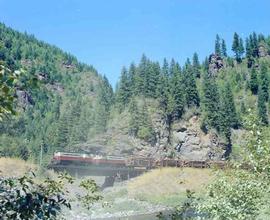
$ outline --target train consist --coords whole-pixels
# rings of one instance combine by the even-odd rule
[[[189,160],[173,159],[165,158],[161,159],[138,157],[134,157],[134,156],[126,158],[124,157],[108,156],[104,156],[88,154],[72,153],[62,152],[58,152],[53,155],[52,164],[67,165],[72,165],[76,164],[83,165],[91,165],[111,167],[132,167],[136,169],[147,169],[145,170],[161,167],[187,167],[202,168],[206,168],[215,166],[223,169],[226,165],[226,161],[212,161],[204,160],[200,161],[196,160]]]

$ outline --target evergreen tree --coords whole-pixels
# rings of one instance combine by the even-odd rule
[[[193,71],[196,77],[200,77],[200,64],[198,56],[199,55],[195,52],[193,55],[192,63],[193,69]]]
[[[67,113],[60,118],[60,122],[57,129],[56,140],[56,149],[65,149],[69,144],[69,119]]]
[[[204,74],[203,81],[203,97],[202,102],[203,100],[203,106],[205,117],[204,121],[206,122],[204,123],[210,127],[215,128],[219,131],[220,120],[219,109],[219,105],[220,101],[218,89],[215,81],[213,77],[212,79],[209,74]]]
[[[220,38],[218,34],[216,35],[215,46],[215,54],[220,55],[221,55],[221,49]]]
[[[108,119],[107,114],[108,116],[108,112],[106,112],[105,107],[105,106],[99,103],[97,103],[95,110],[95,122],[94,126],[95,132],[94,130],[95,134],[97,134],[102,133],[106,131],[106,127]]]
[[[268,121],[267,108],[265,103],[265,99],[263,91],[260,86],[258,93],[257,107],[258,109],[258,116],[260,120],[261,123],[266,125],[267,123],[268,125]]]
[[[232,50],[234,51],[237,62],[241,62],[241,59],[244,52],[243,40],[241,39],[237,33],[234,33],[233,41]]]
[[[224,116],[223,118],[227,121],[228,121],[228,126],[231,128],[237,128],[239,123],[235,105],[234,100],[234,99],[230,84],[227,81],[226,83],[223,91],[223,95],[222,98],[223,98],[222,102],[225,108],[223,109],[225,118]]]
[[[184,111],[185,101],[184,85],[183,81],[180,67],[178,63],[176,63],[174,70],[172,79],[171,84],[171,88],[172,92],[171,92],[173,100],[173,105],[171,104],[169,105],[173,106],[173,117],[177,119],[179,119],[182,115]]]
[[[246,42],[246,52],[247,64],[248,68],[251,68],[254,62],[252,48],[251,44],[249,39],[247,37]]]
[[[226,44],[224,39],[222,39],[221,50],[221,54],[223,57],[227,57],[227,49]]]
[[[258,43],[263,42],[265,42],[265,38],[263,34],[259,34],[258,37]]]
[[[172,59],[169,67],[169,76],[170,78],[173,77],[173,76],[175,72],[175,68],[176,64],[174,59]]]
[[[110,111],[110,107],[111,107],[114,101],[114,95],[113,90],[106,76],[104,75],[100,84],[100,86],[98,92],[98,98],[99,103],[105,106],[105,110],[108,112]],[[129,96],[130,96],[129,92],[128,95]],[[130,90],[127,91],[130,92]]]
[[[265,63],[262,63],[260,73],[260,82],[261,92],[264,98],[264,99],[266,103],[269,99],[269,81],[267,71],[267,67]]]
[[[147,81],[146,86],[147,84],[146,90],[146,94],[147,96],[152,98],[156,97],[156,91],[157,83],[159,79],[159,73],[160,75],[159,68],[155,63],[149,61],[148,64],[147,77]]]
[[[137,136],[142,139],[149,142],[153,142],[154,141],[154,137],[152,125],[150,118],[148,114],[148,111],[145,100],[143,100],[143,105],[140,111],[139,112],[139,128]]]
[[[190,107],[191,106],[199,106],[199,103],[200,101],[198,92],[194,75],[192,71],[192,69],[191,65],[187,62],[184,70],[184,74],[185,80],[184,79],[185,87],[185,92],[187,105]]]
[[[205,59],[203,63],[204,71],[207,72],[208,72],[209,66],[209,57],[205,57]]]
[[[251,48],[252,46],[251,50],[252,48],[252,54],[254,58],[258,57],[258,40],[257,35],[254,31],[252,35],[250,35]]]
[[[147,75],[148,61],[147,57],[143,54],[139,65],[138,68],[136,84],[137,92],[138,95],[145,95],[147,80]]]
[[[126,68],[124,66],[121,72],[120,81],[118,90],[117,95],[117,99],[118,103],[123,107],[120,108],[123,108],[127,103],[128,105],[129,100],[131,96],[130,83],[129,85],[128,73]]]
[[[252,68],[251,73],[250,79],[250,83],[248,84],[250,84],[250,88],[252,92],[252,93],[256,95],[258,91],[258,81],[257,74],[255,68]]]
[[[154,88],[155,93],[154,98],[158,98],[159,97],[159,93],[160,89],[163,85],[161,84],[164,84],[160,81],[161,77],[161,71],[160,67],[159,62],[155,62],[152,67],[154,72],[155,72],[155,90]]]
[[[136,137],[138,133],[140,126],[140,117],[139,112],[135,98],[133,97],[130,102],[129,107],[130,116],[131,116],[129,123],[129,127],[131,135],[132,135]]]
[[[243,40],[244,39],[240,38],[239,43],[239,53],[241,59],[245,51]]]
[[[128,74],[129,76],[129,80],[130,90],[131,96],[136,95],[136,82],[137,72],[136,67],[134,63],[131,63],[130,67],[129,68]]]
[[[165,57],[163,61],[162,71],[162,75],[167,78],[169,78],[169,66],[167,61]]]

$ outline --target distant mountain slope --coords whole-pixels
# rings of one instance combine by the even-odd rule
[[[56,47],[43,42],[36,39],[33,35],[23,34],[6,27],[4,24],[0,24],[0,60],[4,61],[5,65],[12,70],[24,69],[26,73],[21,78],[16,88],[17,104],[18,115],[3,121],[0,125],[0,155],[7,156],[20,156],[26,159],[30,157],[37,158],[42,145],[45,154],[51,154],[57,150],[67,150],[76,143],[86,140],[97,133],[105,130],[106,120],[106,112],[110,106],[113,98],[113,91],[106,77],[100,76],[94,68],[85,64],[78,62],[76,58]],[[38,81],[38,86],[32,86],[25,83],[34,78]]]
[[[219,160],[230,155],[237,158],[240,153],[239,149],[245,149],[245,121],[249,114],[249,110],[255,113],[257,119],[266,129],[269,125],[270,60],[270,38],[260,34],[253,33],[248,36],[245,41],[235,33],[232,48],[235,57],[228,57],[226,43],[217,35],[215,43],[215,51],[200,64],[197,53],[182,66],[173,59],[169,61],[165,58],[162,64],[151,60],[144,55],[138,64],[131,63],[129,68],[123,67],[118,85],[115,94],[115,101],[111,114],[106,133],[88,141],[80,146],[84,149],[89,150],[96,145],[100,146],[99,150],[111,153],[126,154],[130,153],[142,156],[155,157],[178,157],[191,160]]]
[[[235,33],[232,47],[235,57],[228,57],[225,41],[217,37],[215,44],[215,52],[208,57],[201,64],[197,53],[182,66],[173,59],[169,62],[165,59],[162,64],[151,60],[144,55],[138,65],[133,63],[127,68],[123,68],[115,93],[105,76],[101,76],[93,67],[81,63],[73,56],[56,47],[38,40],[34,36],[20,33],[0,23],[0,60],[11,70],[25,69],[25,72],[16,86],[16,94],[17,98],[16,107],[18,114],[3,121],[0,125],[0,156],[15,156],[27,159],[37,159],[42,148],[47,162],[55,151],[84,151],[93,153],[123,155],[137,155],[149,157],[177,157],[185,159],[198,160],[212,159],[217,160],[228,156],[231,152],[235,155],[244,143],[240,137],[244,137],[245,131],[244,121],[248,114],[248,109],[256,113],[258,119],[265,127],[269,127],[270,59],[270,38],[254,33],[247,37],[245,46],[243,40]],[[33,80],[38,82],[36,87],[31,84]]]

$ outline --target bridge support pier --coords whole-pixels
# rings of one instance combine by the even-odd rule
[[[101,185],[101,189],[105,189],[104,188],[113,186],[115,181],[115,177],[113,176],[107,176],[106,175],[105,180],[102,186]]]

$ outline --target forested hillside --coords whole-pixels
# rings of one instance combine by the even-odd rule
[[[17,98],[17,115],[4,118],[0,125],[0,156],[16,156],[36,159],[42,147],[49,158],[54,151],[82,151],[116,154],[139,154],[143,156],[164,156],[200,159],[219,159],[229,155],[233,145],[242,145],[234,140],[234,134],[239,131],[244,132],[243,120],[249,108],[257,114],[260,121],[264,126],[269,126],[270,46],[270,38],[259,34],[253,33],[244,40],[235,32],[232,45],[233,57],[228,55],[226,42],[217,35],[213,53],[200,62],[199,57],[197,53],[182,66],[174,59],[170,60],[166,59],[161,63],[151,60],[144,55],[138,64],[133,63],[128,67],[123,67],[119,82],[114,93],[106,77],[100,75],[93,67],[81,63],[73,56],[56,47],[37,40],[34,36],[17,32],[1,24],[0,29],[0,59],[3,64],[12,71],[23,69],[22,73],[16,85],[15,94]]]
[[[144,55],[138,65],[131,63],[129,68],[123,67],[120,80],[116,90],[114,110],[118,112],[128,122],[126,133],[159,148],[159,150],[165,151],[167,156],[183,156],[191,159],[210,158],[217,159],[228,156],[231,152],[232,145],[242,146],[240,134],[244,133],[245,129],[243,122],[249,109],[256,113],[262,125],[268,126],[269,118],[270,55],[270,38],[254,32],[244,40],[235,32],[231,48],[233,56],[228,56],[226,42],[217,35],[213,45],[214,51],[210,56],[205,58],[201,64],[196,52],[190,60],[189,57],[183,66],[173,59],[169,61],[165,58],[163,63],[152,61]],[[144,153],[156,154],[156,150],[145,151],[140,149]]]
[[[26,33],[22,34],[7,27],[3,24],[0,24],[0,59],[3,65],[10,69],[11,71],[22,70],[14,92],[17,99],[16,106],[17,114],[14,116],[9,115],[2,120],[0,124],[0,155],[21,157],[26,160],[30,157],[36,159],[42,146],[45,154],[50,156],[54,151],[61,150],[69,150],[69,147],[86,140],[97,133],[102,132],[105,128],[110,106],[113,100],[113,92],[106,77],[99,75],[97,71],[91,66],[78,62],[76,58],[56,47],[38,40],[33,36]]]

